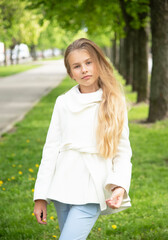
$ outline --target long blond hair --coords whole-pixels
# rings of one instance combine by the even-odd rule
[[[82,49],[87,50],[90,56],[95,60],[99,74],[98,85],[102,88],[103,92],[102,96],[102,100],[99,107],[98,116],[98,122],[96,134],[97,144],[98,149],[101,156],[105,158],[111,158],[115,156],[121,135],[123,127],[124,119],[124,113],[125,109],[124,94],[122,88],[118,81],[114,78],[113,70],[110,64],[106,59],[102,51],[95,43],[90,40],[84,38],[80,38],[69,45],[65,52],[64,59],[65,66],[69,75],[71,76],[71,71],[70,66],[68,61],[68,57],[71,52],[75,50]]]

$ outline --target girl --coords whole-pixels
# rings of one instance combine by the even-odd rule
[[[43,151],[42,159],[35,186],[34,199],[35,203],[34,212],[38,222],[42,224],[46,224],[47,214],[47,204],[52,200],[56,209],[61,233],[59,240],[82,240],[86,239],[94,224],[100,214],[107,214],[119,212],[131,206],[128,194],[129,190],[131,175],[131,164],[130,160],[132,154],[129,139],[129,134],[127,113],[124,95],[119,84],[114,77],[111,66],[106,59],[101,50],[95,43],[87,39],[82,38],[73,42],[66,50],[64,60],[67,71],[70,77],[75,80],[78,84],[67,92],[57,98]]]

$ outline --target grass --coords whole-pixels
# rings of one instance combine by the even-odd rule
[[[113,215],[101,216],[96,223],[89,236],[88,240],[153,240],[168,240],[168,205],[167,207],[168,193],[167,189],[168,183],[168,153],[167,149],[168,143],[168,120],[162,121],[152,124],[144,124],[134,123],[137,121],[146,119],[148,112],[148,105],[144,104],[132,105],[129,112],[130,139],[133,152],[132,162],[133,164],[132,181],[130,191],[130,196],[132,200],[132,207],[125,211]],[[55,210],[52,203],[48,208],[48,224],[44,226],[38,224],[33,215],[33,190],[36,176],[40,162],[42,150],[56,97],[67,90],[75,84],[67,78],[62,83],[47,96],[43,97],[41,101],[28,113],[23,121],[16,124],[14,131],[3,136],[0,141],[0,179],[3,183],[0,188],[0,197],[1,201],[0,210],[1,215],[0,226],[0,238],[4,240],[37,240],[42,239],[46,240],[59,238],[59,228]],[[136,99],[136,94],[129,91],[129,87],[126,88],[127,99],[131,102]],[[111,226],[116,225],[116,230]]]
[[[0,77],[4,77],[8,76],[22,72],[35,68],[39,67],[40,65],[38,64],[34,65],[26,64],[28,65],[24,64],[19,64],[17,65],[1,66],[0,67]]]

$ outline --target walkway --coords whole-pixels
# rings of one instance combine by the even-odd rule
[[[24,116],[40,99],[40,98],[48,93],[59,84],[66,75],[66,72],[62,58],[61,60],[52,61],[48,61],[42,62],[43,66],[18,74],[8,77],[0,78],[0,137],[4,133],[10,130],[16,122],[20,121]]]

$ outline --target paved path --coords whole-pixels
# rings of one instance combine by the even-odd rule
[[[18,74],[8,77],[0,78],[0,137],[4,133],[10,130],[16,122],[20,121],[24,116],[40,99],[40,98],[48,93],[60,83],[62,79],[66,76],[66,71],[62,60],[57,60],[55,61],[48,61],[42,62],[43,66]]]

